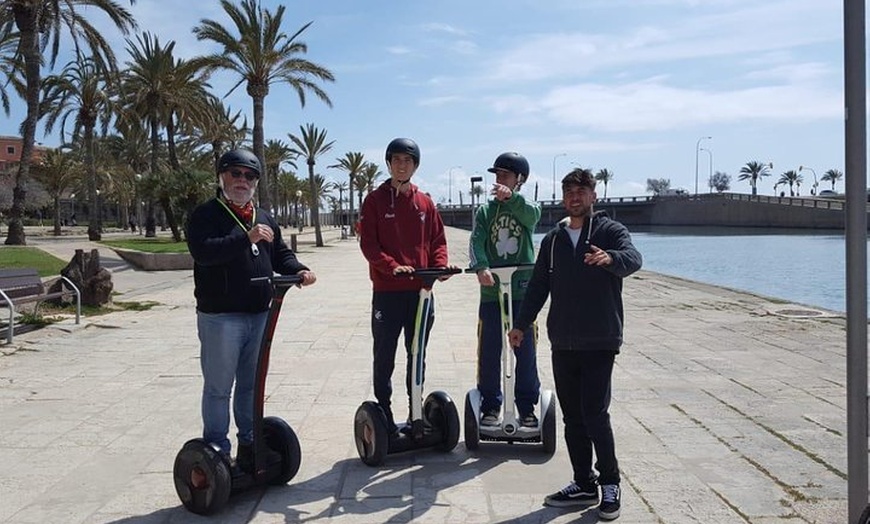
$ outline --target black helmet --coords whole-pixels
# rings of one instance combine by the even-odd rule
[[[245,167],[253,171],[259,176],[261,175],[261,165],[259,160],[255,154],[249,150],[245,149],[235,149],[224,153],[220,158],[217,165],[217,173],[221,173],[231,167],[236,166]]]
[[[487,170],[488,172],[495,173],[500,169],[507,170],[514,173],[519,177],[521,182],[528,178],[529,172],[529,164],[525,157],[515,152],[506,152],[499,155],[496,159],[492,167]]]
[[[410,155],[414,159],[415,166],[419,166],[420,160],[420,150],[417,144],[413,140],[406,138],[395,138],[387,146],[385,157],[387,164],[391,162],[392,155],[398,153],[402,153]]]

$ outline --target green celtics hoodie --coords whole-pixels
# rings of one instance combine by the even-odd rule
[[[509,200],[502,202],[494,198],[477,210],[470,239],[469,254],[470,268],[476,270],[494,267],[524,264],[535,264],[535,253],[532,235],[541,216],[540,206],[535,202],[527,202],[521,194],[515,191]],[[532,270],[515,271],[512,281],[512,300],[522,300]],[[481,301],[496,301],[498,296],[498,285],[489,287],[481,286]]]

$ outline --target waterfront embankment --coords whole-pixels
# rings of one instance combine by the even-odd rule
[[[622,523],[841,523],[846,521],[845,328],[843,318],[766,298],[642,271],[625,281],[626,342],[615,369],[612,415],[623,482]],[[132,268],[107,249],[99,249],[113,274],[118,301],[158,301],[154,309],[85,318],[80,328],[68,322],[15,337],[15,347],[0,346],[0,461],[0,523],[168,523],[194,520],[180,505],[172,484],[172,463],[181,444],[200,433],[199,405],[200,381],[191,271],[143,272]],[[213,521],[227,523],[343,522],[596,523],[596,511],[574,512],[542,507],[543,496],[565,485],[571,475],[560,426],[557,453],[549,458],[534,446],[487,444],[470,454],[461,443],[450,453],[419,453],[390,457],[381,469],[361,464],[352,441],[352,417],[360,402],[371,398],[370,286],[366,266],[354,238],[342,241],[334,234],[323,249],[300,243],[300,258],[318,273],[317,285],[289,291],[275,336],[265,412],[285,418],[299,434],[303,451],[302,469],[289,485],[241,494]],[[459,275],[436,285],[437,316],[428,350],[426,389],[447,391],[462,410],[465,391],[474,386],[477,285],[471,275]],[[452,264],[467,266],[467,231],[448,230]],[[95,246],[84,240],[46,241],[38,244],[68,260],[77,248]],[[543,388],[554,388],[544,325],[538,362]],[[394,379],[397,399],[402,397],[401,356]]]

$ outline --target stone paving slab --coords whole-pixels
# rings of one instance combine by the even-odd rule
[[[371,398],[370,286],[366,265],[354,239],[340,241],[336,232],[326,232],[329,243],[321,249],[300,238],[300,258],[319,274],[316,286],[289,291],[275,336],[265,412],[288,420],[300,437],[304,456],[299,474],[286,486],[255,490],[234,497],[221,513],[207,519],[188,513],[180,504],[172,483],[172,463],[181,444],[200,433],[199,404],[200,380],[191,271],[144,272],[130,268],[111,251],[99,247],[104,264],[112,271],[118,300],[153,300],[160,304],[150,310],[88,317],[75,329],[71,321],[14,337],[15,344],[0,349],[0,522],[24,523],[333,522],[597,523],[596,510],[572,511],[543,507],[543,496],[562,487],[571,475],[560,424],[556,455],[548,458],[537,446],[484,443],[470,454],[461,442],[451,453],[419,452],[390,456],[382,468],[370,468],[359,462],[353,441],[352,418],[360,402]],[[642,271],[625,281],[626,343],[615,368],[612,417],[623,479],[622,523],[841,523],[846,521],[845,320],[833,314],[797,318],[781,312],[806,307]],[[477,287],[473,276],[459,275],[435,286],[437,316],[428,350],[426,388],[448,391],[462,412],[466,391],[474,385]],[[75,250],[96,247],[80,238],[34,238],[31,243],[68,260]],[[467,266],[467,231],[448,230],[452,264]],[[554,389],[544,322],[538,361],[543,388]],[[402,381],[400,358],[393,384]]]

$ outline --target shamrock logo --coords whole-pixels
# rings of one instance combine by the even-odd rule
[[[508,255],[516,254],[518,251],[518,241],[516,237],[511,237],[508,228],[502,228],[498,230],[498,239],[495,244],[498,256],[506,259]]]

